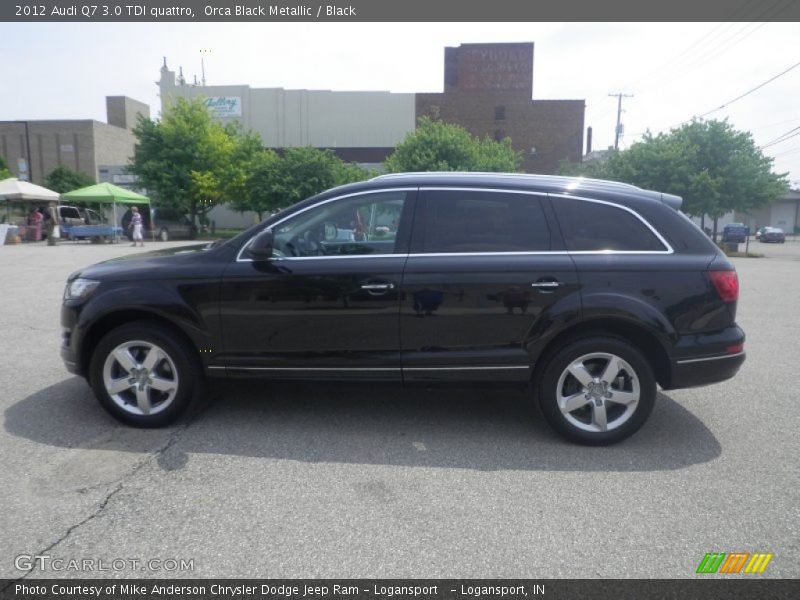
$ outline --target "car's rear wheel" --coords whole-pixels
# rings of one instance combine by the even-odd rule
[[[202,378],[202,372],[188,344],[181,336],[151,322],[141,321],[119,327],[106,335],[100,342],[93,353],[90,365],[90,382],[101,405],[114,417],[127,424],[139,427],[161,427],[173,422],[187,407],[199,389],[198,383]]]
[[[556,431],[569,440],[586,445],[607,445],[623,440],[641,428],[652,410],[656,395],[656,382],[650,365],[642,353],[627,341],[613,337],[592,337],[566,343],[550,355],[538,381],[538,400],[545,418]]]

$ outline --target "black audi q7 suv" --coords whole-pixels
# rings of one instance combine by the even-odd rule
[[[496,383],[528,385],[548,422],[567,439],[586,444],[609,444],[637,432],[653,408],[657,390],[705,385],[731,378],[745,360],[743,331],[734,323],[739,289],[736,271],[724,255],[681,211],[678,197],[607,181],[515,174],[411,173],[387,175],[333,189],[296,204],[226,242],[110,260],[75,272],[67,282],[62,308],[63,358],[69,370],[86,377],[103,407],[123,422],[142,427],[163,426],[174,420],[201,391],[206,377],[324,380],[368,380],[401,384]]]

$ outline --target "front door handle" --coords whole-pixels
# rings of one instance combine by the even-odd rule
[[[532,283],[531,286],[538,289],[555,289],[560,287],[561,283],[557,281],[537,281],[539,282]]]

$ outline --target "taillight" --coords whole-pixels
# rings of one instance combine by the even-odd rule
[[[729,271],[708,271],[708,275],[721,299],[724,303],[730,303],[738,300],[739,292],[739,285],[736,271],[731,270]]]

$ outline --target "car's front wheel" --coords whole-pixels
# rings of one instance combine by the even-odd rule
[[[101,340],[93,353],[90,365],[90,382],[99,402],[112,416],[130,425],[141,427],[161,427],[173,422],[186,408],[198,390],[198,383],[202,378],[202,372],[188,344],[180,336],[151,322],[139,321],[114,329]]]
[[[652,410],[656,395],[656,382],[650,364],[638,349],[623,339],[612,337],[592,337],[569,342],[551,354],[539,378],[538,387],[538,398],[543,414],[554,429],[569,440],[586,445],[607,445],[623,440],[637,431],[644,423]]]

